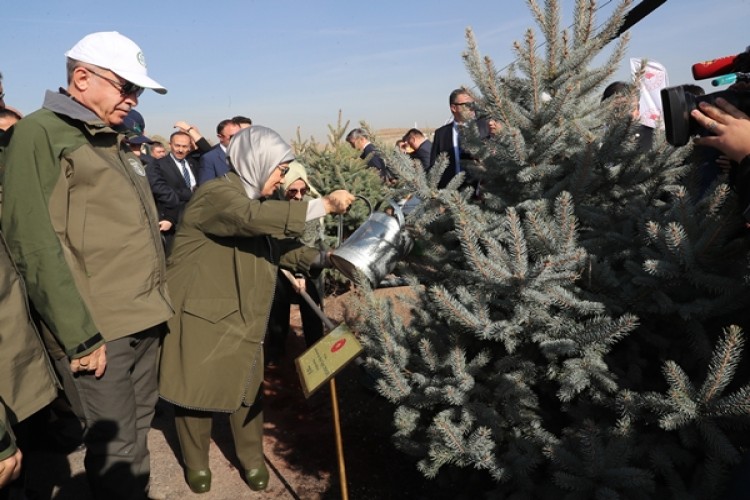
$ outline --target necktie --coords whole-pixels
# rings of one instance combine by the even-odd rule
[[[187,165],[186,166],[186,162],[183,158],[180,162],[183,177],[186,184],[188,188],[192,188],[191,183],[190,177]]]

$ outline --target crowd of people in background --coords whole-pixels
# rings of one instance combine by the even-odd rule
[[[289,326],[289,303],[300,302],[308,347],[324,335],[320,319],[298,297],[303,291],[319,304],[321,296],[314,279],[331,261],[322,240],[321,217],[345,212],[355,197],[345,190],[318,194],[288,144],[275,132],[243,116],[228,117],[216,124],[217,145],[212,145],[193,124],[178,120],[167,144],[147,135],[145,119],[134,109],[145,88],[164,95],[167,90],[148,75],[139,46],[115,31],[89,34],[67,52],[67,87],[47,94],[41,109],[26,116],[6,104],[0,74],[0,165],[2,172],[0,347],[0,499],[21,473],[23,436],[14,436],[23,421],[62,395],[83,426],[86,476],[95,499],[149,499],[150,471],[147,437],[159,396],[175,405],[175,422],[188,486],[197,494],[211,490],[211,472],[208,457],[212,412],[228,412],[237,453],[248,486],[255,491],[266,489],[269,479],[262,452],[262,420],[263,340],[269,330],[269,362],[282,357]],[[463,87],[450,93],[448,104],[453,120],[435,130],[431,139],[414,127],[396,142],[399,149],[427,172],[443,157],[448,163],[436,187],[445,189],[458,174],[466,173],[462,186],[481,199],[481,182],[470,175],[476,159],[464,146],[466,126],[474,124],[486,138],[503,130],[499,119],[477,120],[474,95]],[[702,103],[690,116],[710,133],[695,140],[697,145],[718,150],[733,166],[737,186],[750,186],[750,118],[723,98],[714,104]],[[345,139],[388,186],[397,180],[366,130],[354,128]],[[606,89],[604,98],[633,94],[628,83],[619,83]],[[639,130],[645,149],[651,146],[651,130]],[[739,188],[740,193],[750,205],[749,189]]]

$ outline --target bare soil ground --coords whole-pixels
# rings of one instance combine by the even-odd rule
[[[223,500],[250,498],[333,499],[342,498],[342,494],[329,387],[322,389],[305,400],[294,365],[294,358],[305,349],[297,309],[293,307],[292,320],[294,335],[290,335],[286,358],[266,372],[264,409],[265,421],[264,449],[271,478],[268,489],[260,493],[252,492],[243,481],[235,455],[226,416],[215,416],[210,457],[213,479],[211,492],[201,495],[192,493],[184,481],[170,405],[159,403],[149,439],[152,468],[152,490],[154,497],[169,500],[197,498]],[[387,401],[362,385],[360,370],[351,363],[335,379],[339,409],[347,492],[349,498],[359,500],[456,498],[445,485],[426,480],[416,469],[414,461],[395,449],[391,443],[393,409]],[[30,499],[87,500],[91,498],[83,471],[83,449],[67,453],[41,448],[27,452],[25,462]],[[325,301],[326,313],[337,323],[346,318],[346,294]],[[376,292],[396,299],[407,290],[402,288],[385,288]],[[406,308],[401,305],[401,314],[408,314]]]

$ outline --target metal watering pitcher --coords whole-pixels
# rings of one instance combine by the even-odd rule
[[[393,269],[398,261],[405,257],[413,247],[413,241],[405,227],[404,215],[400,206],[392,200],[385,200],[393,210],[393,215],[383,212],[373,212],[370,202],[362,196],[357,196],[367,202],[370,209],[370,217],[344,241],[330,256],[332,265],[352,281],[356,281],[357,271],[364,274],[373,288],[377,286]]]

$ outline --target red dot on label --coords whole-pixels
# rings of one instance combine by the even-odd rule
[[[346,341],[345,339],[342,339],[333,344],[334,345],[330,348],[331,352],[335,352],[341,349],[345,345]]]

